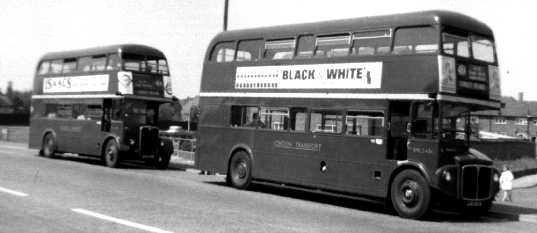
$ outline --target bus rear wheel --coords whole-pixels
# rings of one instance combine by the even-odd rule
[[[246,189],[250,185],[252,178],[251,172],[252,170],[252,163],[250,157],[247,153],[243,151],[235,152],[230,162],[228,170],[227,179],[228,184],[238,189]]]
[[[102,157],[104,161],[106,166],[113,168],[115,168],[119,166],[119,160],[120,162],[119,153],[119,147],[115,140],[108,140],[106,143],[103,153]]]
[[[43,139],[41,148],[40,153],[42,156],[50,158],[54,157],[56,150],[56,141],[54,137],[51,133],[47,133]]]
[[[429,210],[431,195],[429,187],[426,181],[420,173],[414,170],[405,170],[398,174],[393,181],[391,187],[391,199],[393,207],[400,216],[405,218],[418,219],[423,217]]]

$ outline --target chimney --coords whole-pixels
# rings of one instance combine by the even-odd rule
[[[524,100],[524,93],[523,92],[519,92],[518,95],[518,100],[519,102],[523,102]]]

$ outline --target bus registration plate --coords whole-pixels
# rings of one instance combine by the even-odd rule
[[[466,204],[468,206],[473,206],[477,207],[478,206],[482,206],[482,202],[476,201],[471,201]]]

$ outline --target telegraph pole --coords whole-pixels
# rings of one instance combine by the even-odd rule
[[[228,23],[228,14],[229,0],[225,0],[224,11],[223,27],[223,31],[227,31]]]

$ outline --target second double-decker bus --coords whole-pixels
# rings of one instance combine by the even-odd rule
[[[473,111],[501,109],[498,67],[492,30],[480,21],[458,13],[442,11],[421,12],[222,32],[213,39],[206,54],[201,83],[197,162],[200,169],[226,174],[228,183],[239,189],[247,188],[252,181],[341,195],[381,200],[393,207],[400,216],[419,219],[438,203],[482,212],[488,210],[498,190],[498,173],[487,156],[472,148],[470,118]]]
[[[41,58],[38,64],[34,81],[34,92],[32,98],[32,106],[29,147],[39,148],[42,156],[50,157],[57,153],[75,153],[83,155],[100,156],[107,166],[116,167],[122,159],[139,159],[147,161],[162,169],[168,166],[173,148],[170,139],[160,138],[157,126],[159,105],[172,101],[171,81],[166,58],[162,52],[154,48],[142,45],[124,44],[71,51],[48,53]]]

